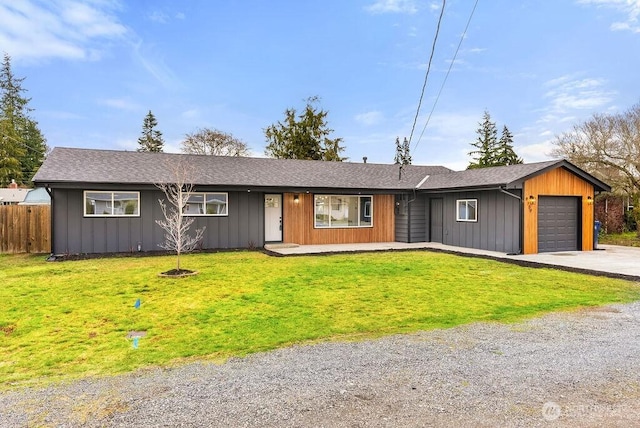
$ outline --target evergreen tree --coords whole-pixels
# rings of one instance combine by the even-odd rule
[[[0,71],[0,185],[7,185],[13,178],[19,183],[28,183],[33,175],[42,163],[48,150],[45,139],[40,130],[36,121],[28,115],[33,110],[28,107],[30,99],[22,95],[26,90],[22,88],[23,78],[16,78],[13,74],[11,67],[11,57],[5,53]]]
[[[469,155],[473,157],[473,161],[469,165],[467,169],[483,168],[486,167],[494,166],[496,149],[498,144],[496,123],[492,122],[489,112],[485,110],[483,117],[483,121],[479,123],[480,127],[476,131],[478,138],[474,143],[470,144],[477,149],[469,152]]]
[[[397,164],[402,164],[403,154],[402,150],[402,146],[400,142],[399,137],[397,137],[395,141],[396,151],[394,159],[394,163]]]
[[[329,128],[326,119],[328,112],[324,110],[316,108],[313,104],[319,101],[318,97],[309,97],[304,112],[298,115],[294,108],[285,110],[285,118],[283,122],[278,122],[267,127],[264,131],[268,144],[265,149],[265,154],[274,158],[287,159],[299,159],[333,161],[342,161],[346,159],[340,155],[344,148],[340,144],[343,138],[328,138],[333,131]]]
[[[410,148],[409,143],[406,137],[404,139],[402,145],[398,137],[397,137],[395,142],[396,146],[396,153],[394,159],[394,164],[407,165],[411,165],[412,159],[410,153]]]
[[[142,134],[138,139],[139,148],[136,150],[139,152],[163,152],[164,140],[163,140],[161,131],[155,129],[158,123],[150,109],[143,121]]]
[[[497,146],[495,156],[494,165],[498,166],[501,165],[507,165],[522,164],[523,160],[517,156],[513,148],[513,136],[506,125],[503,128],[502,134]]]

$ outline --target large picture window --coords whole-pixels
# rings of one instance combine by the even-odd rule
[[[477,222],[477,199],[466,199],[464,200],[457,200],[457,221],[470,222]]]
[[[189,194],[188,200],[183,211],[183,215],[196,216],[228,216],[228,193],[214,193],[194,192]]]
[[[372,196],[331,195],[316,195],[314,199],[315,211],[315,228],[332,228],[373,227],[373,215]]]
[[[91,217],[115,217],[140,216],[140,192],[102,191],[84,191],[84,216]]]

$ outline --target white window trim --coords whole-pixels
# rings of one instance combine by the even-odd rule
[[[140,217],[141,209],[140,191],[116,190],[110,191],[100,190],[84,190],[83,193],[83,217],[94,218],[98,217],[107,218],[123,218]],[[113,208],[114,198],[115,193],[126,193],[135,194],[138,202],[138,207],[137,214],[107,214],[99,213],[90,214],[86,212],[87,204],[87,193],[94,193],[111,194],[111,200],[108,202],[113,212]]]
[[[478,220],[478,200],[476,199],[457,199],[456,202],[456,221],[461,222],[477,222]],[[459,208],[460,206],[460,202],[464,202],[467,207],[469,202],[475,202],[475,219],[460,218],[460,212]],[[467,215],[469,211],[467,210]]]
[[[199,214],[201,213],[183,213],[183,216],[188,217],[186,216],[193,217],[227,217],[229,212],[229,201],[228,192],[191,192],[187,195],[183,193],[183,197],[189,197],[195,195],[203,195],[203,199],[205,203],[205,213]],[[225,214],[210,214],[206,213],[206,195],[224,195],[226,201],[225,208]]]
[[[320,229],[324,230],[331,229],[350,229],[371,228],[374,226],[373,211],[373,195],[362,195],[340,194],[315,194],[313,199],[314,207],[314,214],[313,221],[314,229]],[[343,225],[339,226],[332,226],[330,215],[329,218],[329,225],[325,226],[317,226],[316,219],[317,213],[316,209],[317,205],[316,201],[317,197],[329,197],[328,203],[330,208],[333,202],[332,202],[331,198],[336,197],[358,197],[358,225],[356,226]],[[360,218],[362,198],[366,198],[370,198],[370,214],[369,218],[371,224],[367,225],[360,225],[361,220]]]

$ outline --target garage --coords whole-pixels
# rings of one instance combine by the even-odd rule
[[[579,198],[575,197],[559,196],[542,196],[539,198],[538,211],[538,252],[544,252],[567,251],[577,251],[579,248],[579,226],[580,222],[579,209]]]

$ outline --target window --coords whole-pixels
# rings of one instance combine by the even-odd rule
[[[98,191],[84,191],[84,215],[90,217],[114,217],[139,216],[140,198],[139,192]]]
[[[228,197],[228,193],[213,193],[193,192],[190,193],[186,204],[183,210],[183,215],[194,216],[225,216],[228,214],[227,209]]]
[[[340,228],[363,227],[371,227],[373,218],[372,201],[372,196],[329,195],[316,195],[314,199],[315,205],[315,228]]]
[[[457,221],[473,222],[477,222],[477,199],[469,199],[465,200],[457,200]]]

